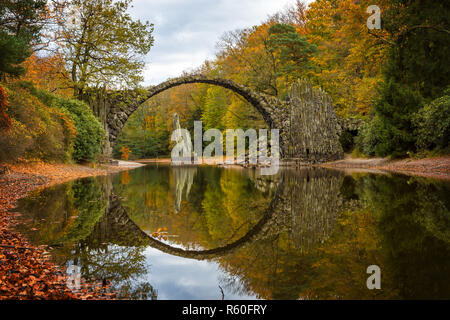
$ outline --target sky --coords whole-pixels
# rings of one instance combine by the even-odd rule
[[[295,3],[295,0],[134,0],[130,11],[134,19],[147,20],[155,25],[154,35],[155,41],[154,45],[146,57],[146,66],[144,72],[144,85],[155,85],[171,77],[176,77],[181,75],[183,71],[189,71],[198,67],[207,59],[213,59],[217,51],[216,45],[220,38],[225,32],[249,27],[260,24],[269,16]]]

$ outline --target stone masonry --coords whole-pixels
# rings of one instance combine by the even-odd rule
[[[220,86],[230,90],[240,95],[256,108],[270,128],[280,129],[280,150],[282,159],[296,159],[309,163],[323,162],[343,158],[342,148],[339,143],[339,136],[341,129],[332,105],[331,99],[322,89],[315,89],[308,80],[300,80],[291,87],[288,101],[282,101],[274,97],[256,92],[242,85],[227,79],[215,78],[210,78],[200,75],[189,75],[166,81],[147,90],[133,91],[125,91],[110,93],[92,94],[86,93],[85,98],[101,121],[107,134],[107,141],[103,149],[103,153],[106,158],[111,158],[112,149],[120,132],[133,112],[147,100],[164,91],[177,86],[192,83],[202,83]]]

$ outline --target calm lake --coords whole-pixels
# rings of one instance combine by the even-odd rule
[[[82,277],[88,280],[109,280],[122,298],[143,299],[223,299],[285,299],[450,299],[450,182],[388,174],[351,173],[317,168],[301,169],[283,169],[275,176],[259,176],[258,170],[214,167],[173,167],[155,164],[108,176],[78,180],[38,192],[20,201],[18,210],[22,214],[17,228],[35,244],[48,244],[54,247],[51,253],[55,262],[66,267],[73,265],[81,267]],[[381,269],[381,289],[368,290],[366,283],[368,277],[367,268],[375,264]]]

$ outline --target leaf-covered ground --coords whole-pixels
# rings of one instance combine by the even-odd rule
[[[371,158],[367,159],[357,158],[350,158],[352,157],[322,165],[324,167],[347,169],[366,169],[386,171],[391,172],[437,179],[450,180],[450,155],[446,156],[420,159],[413,159],[389,160],[385,158]]]
[[[49,253],[53,248],[44,246],[35,247],[13,228],[16,223],[16,216],[20,214],[12,212],[18,199],[24,197],[31,191],[77,178],[105,174],[111,171],[124,170],[120,168],[110,168],[94,169],[82,166],[68,165],[54,165],[38,162],[4,166],[6,172],[0,175],[0,299],[115,299],[115,293],[108,292],[108,285],[93,283],[86,283],[81,280],[81,289],[73,293],[67,286],[68,277],[62,268],[54,264],[50,259]]]

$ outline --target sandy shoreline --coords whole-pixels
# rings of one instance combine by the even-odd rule
[[[404,174],[408,175],[445,180],[450,180],[450,156],[441,156],[443,157],[438,157],[419,159],[409,159],[391,160],[380,158],[362,159],[348,158],[341,160],[319,165],[320,167],[347,170],[352,170],[356,171],[359,169],[370,170],[375,172],[380,171]]]

